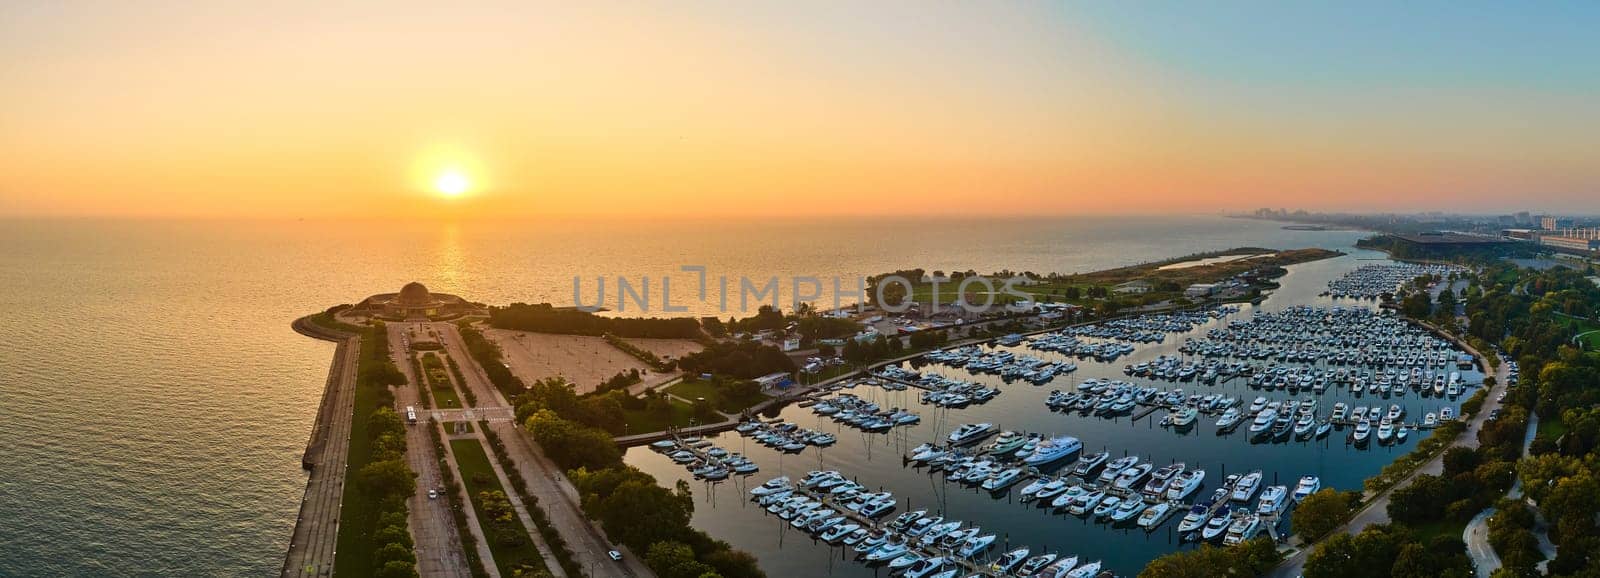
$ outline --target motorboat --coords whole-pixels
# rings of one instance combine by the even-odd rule
[[[907,538],[917,538],[923,535],[933,527],[943,522],[944,518],[940,516],[922,517],[911,523],[903,532]]]
[[[1319,439],[1328,435],[1331,431],[1333,427],[1333,423],[1328,420],[1324,420],[1319,422],[1315,432],[1314,437]]]
[[[1102,519],[1106,518],[1121,505],[1121,498],[1113,495],[1106,495],[1092,511],[1092,515],[1097,518]]]
[[[991,534],[974,537],[969,538],[957,548],[956,553],[959,557],[970,559],[981,554],[986,551],[992,546],[996,539],[996,535]]]
[[[1136,498],[1129,498],[1119,503],[1115,510],[1110,513],[1109,518],[1113,523],[1119,523],[1127,521],[1134,518],[1147,508],[1143,501]]]
[[[1030,550],[1025,547],[1021,547],[1008,552],[1002,555],[989,566],[989,570],[1001,574],[1005,574],[1010,572],[1021,564],[1030,555]]]
[[[955,446],[969,445],[976,442],[993,433],[996,428],[992,423],[977,423],[975,424],[964,424],[958,427],[947,436],[949,443]]]
[[[1224,541],[1225,545],[1235,545],[1252,539],[1259,531],[1261,525],[1260,518],[1255,515],[1247,515],[1237,519],[1228,528]]]
[[[1103,491],[1094,491],[1076,497],[1069,503],[1068,508],[1069,513],[1080,516],[1092,513],[1101,502],[1107,497],[1107,493]]]
[[[1038,576],[1052,578],[1061,578],[1077,566],[1080,559],[1077,555],[1063,555],[1050,564],[1039,571],[1036,575]]]
[[[1423,423],[1424,427],[1433,427],[1437,425],[1438,421],[1437,416],[1435,413],[1430,412],[1425,415]]]
[[[1173,506],[1171,502],[1158,502],[1144,510],[1139,516],[1137,521],[1137,525],[1147,530],[1153,529],[1158,526],[1171,516],[1174,510]]]
[[[889,529],[897,531],[905,529],[909,525],[927,514],[927,510],[917,510],[903,513],[898,516],[887,524]]]
[[[1219,433],[1223,433],[1230,432],[1237,428],[1243,421],[1244,413],[1235,406],[1225,411],[1217,421],[1216,424]]]
[[[951,520],[935,525],[922,535],[918,543],[924,547],[936,545],[939,540],[948,534],[956,530],[962,525],[962,521],[957,521]]]
[[[1300,478],[1293,495],[1294,503],[1298,503],[1320,490],[1320,478],[1313,475],[1307,475]]]
[[[1249,429],[1249,433],[1253,436],[1260,436],[1269,433],[1278,417],[1276,412],[1268,408],[1255,416]]]
[[[1019,499],[1024,502],[1033,500],[1038,492],[1046,486],[1059,480],[1055,478],[1045,477],[1040,476],[1036,478],[1020,490],[1018,494]]]
[[[1213,542],[1223,537],[1234,521],[1230,515],[1224,510],[1220,511],[1202,526],[1201,533],[1201,539],[1209,542]]]
[[[891,573],[897,571],[905,569],[921,562],[925,559],[923,555],[914,551],[908,550],[899,556],[889,561],[887,565]]]
[[[869,563],[880,562],[886,562],[898,558],[904,554],[910,548],[905,542],[887,542],[869,551],[865,556],[865,561]]]
[[[851,523],[836,525],[822,533],[819,538],[826,542],[833,543],[837,543],[843,540],[847,535],[860,530],[859,524]]]
[[[1179,522],[1178,531],[1181,534],[1191,532],[1202,528],[1211,518],[1210,508],[1204,504],[1194,504]]]
[[[1049,501],[1049,507],[1053,509],[1061,509],[1069,506],[1073,500],[1080,496],[1084,495],[1087,491],[1083,486],[1071,485],[1062,490]]]
[[[1343,420],[1346,416],[1348,411],[1347,405],[1343,402],[1337,402],[1333,407],[1331,419],[1335,421]]]
[[[1040,480],[1047,480],[1040,488],[1036,490],[1032,498],[1038,500],[1042,503],[1053,499],[1067,490],[1070,485],[1064,478],[1039,478],[1036,482]]]
[[[1081,456],[1074,467],[1072,474],[1086,480],[1099,468],[1103,466],[1109,459],[1109,452],[1099,452],[1091,455]]]
[[[1100,561],[1094,561],[1079,567],[1067,573],[1066,578],[1091,578],[1095,576],[1100,572],[1102,564]]]
[[[1260,470],[1255,470],[1239,479],[1239,481],[1235,484],[1231,496],[1231,500],[1239,502],[1249,502],[1256,492],[1262,480],[1262,474]]]
[[[1198,469],[1184,472],[1175,477],[1167,489],[1166,498],[1170,500],[1183,500],[1202,487],[1206,472]]]
[[[1165,494],[1173,479],[1184,471],[1186,464],[1179,462],[1157,468],[1141,490],[1143,494],[1152,498],[1158,498]]]
[[[1293,432],[1296,438],[1301,439],[1306,439],[1310,438],[1315,430],[1316,425],[1316,421],[1312,414],[1303,414],[1297,421],[1294,427]]]
[[[954,549],[969,539],[975,536],[980,532],[980,528],[976,527],[969,527],[969,528],[954,530],[939,539],[937,545],[942,548],[949,549]]]
[[[1039,443],[1032,454],[1022,460],[1025,465],[1037,467],[1054,462],[1082,449],[1083,445],[1079,439],[1069,436],[1059,436]]]
[[[1109,462],[1097,479],[1098,483],[1103,485],[1113,483],[1123,471],[1138,464],[1139,460],[1139,456],[1127,456]]]
[[[1124,470],[1118,474],[1113,483],[1115,487],[1126,490],[1132,490],[1136,485],[1145,480],[1154,467],[1151,463],[1140,463]]]
[[[1016,570],[1016,575],[1020,577],[1027,577],[1040,575],[1040,571],[1055,561],[1059,556],[1054,553],[1048,553],[1035,556],[1024,561]]]
[[[938,572],[948,564],[948,560],[940,556],[936,556],[917,561],[917,562],[907,567],[902,576],[906,578],[922,578]]]
[[[770,480],[755,488],[751,489],[749,493],[756,498],[781,491],[791,490],[790,479],[784,475]]]
[[[1260,515],[1269,515],[1279,513],[1286,507],[1288,498],[1288,489],[1280,484],[1266,487],[1261,493],[1256,510],[1256,513]]]
[[[1370,437],[1372,428],[1370,422],[1362,420],[1357,422],[1354,430],[1352,433],[1352,440],[1358,444],[1365,443]]]
[[[1377,432],[1377,438],[1380,443],[1389,443],[1394,436],[1394,431],[1395,427],[1392,423],[1385,421],[1379,425]]]
[[[1017,451],[1028,441],[1028,437],[1014,431],[1004,431],[986,448],[987,453],[995,455],[1007,455]]]
[[[986,490],[993,492],[998,492],[1007,489],[1012,485],[1019,481],[1022,473],[1022,468],[1009,468],[992,474],[981,483],[981,487]]]

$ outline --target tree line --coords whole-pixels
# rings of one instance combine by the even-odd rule
[[[489,322],[492,327],[546,333],[600,336],[607,333],[622,337],[659,338],[680,338],[695,339],[703,336],[699,322],[692,318],[621,318],[603,317],[590,312],[569,308],[559,308],[547,303],[536,304],[515,303],[502,307],[492,307],[489,311]]]

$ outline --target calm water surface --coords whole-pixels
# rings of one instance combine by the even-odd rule
[[[732,226],[714,222],[648,223],[426,223],[0,221],[0,253],[0,412],[0,575],[269,575],[278,571],[305,481],[298,459],[313,418],[333,346],[293,334],[287,323],[306,312],[395,289],[410,280],[488,304],[518,301],[571,303],[572,277],[674,275],[676,288],[688,282],[680,265],[705,265],[711,275],[856,277],[903,267],[953,270],[1084,271],[1242,245],[1276,248],[1350,246],[1359,232],[1284,231],[1273,223],[1213,217],[1098,218],[968,221],[767,221]],[[992,404],[929,419],[901,437],[847,435],[820,460],[925,504],[939,496],[949,513],[1009,532],[1013,542],[1065,544],[1114,562],[1124,572],[1165,546],[1164,536],[1122,535],[951,490],[897,464],[901,446],[914,445],[960,421],[994,420],[1008,427],[1075,434],[1090,444],[1236,469],[1272,458],[1292,472],[1324,471],[1324,479],[1349,488],[1398,449],[1348,455],[1341,449],[1282,447],[1252,456],[1236,439],[1176,438],[1158,429],[1048,415],[1039,404],[1050,387],[1012,386]],[[837,557],[753,511],[729,484],[698,496],[697,525],[758,554],[774,576],[811,575]],[[783,458],[750,447],[768,475],[817,467],[816,452]],[[629,459],[666,480],[682,473],[645,452],[630,452]],[[1330,262],[1302,266],[1295,275],[1323,279],[1348,263]],[[865,575],[857,565],[833,562],[835,573]],[[690,302],[691,314],[716,313],[712,305]],[[790,409],[790,418],[814,420],[807,411]]]

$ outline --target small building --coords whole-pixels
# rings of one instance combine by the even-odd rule
[[[774,373],[759,377],[754,380],[762,389],[779,388],[787,388],[793,383],[791,374],[784,372],[776,372]]]
[[[402,287],[398,293],[381,294],[369,297],[352,308],[352,312],[393,320],[451,318],[470,312],[473,307],[460,297],[442,293],[432,293],[424,286],[417,282],[411,282]]]
[[[1133,280],[1114,286],[1113,291],[1119,294],[1144,294],[1152,291],[1152,286],[1149,282],[1142,280]]]
[[[792,336],[785,338],[782,342],[782,351],[795,351],[801,348],[801,339],[797,336]]]
[[[1220,285],[1209,283],[1197,283],[1189,286],[1184,293],[1185,297],[1192,298],[1201,298],[1210,297],[1218,291]]]

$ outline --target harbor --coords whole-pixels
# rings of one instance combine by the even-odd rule
[[[860,564],[852,548],[840,548],[786,523],[780,524],[746,492],[777,475],[800,481],[811,471],[837,470],[868,489],[894,492],[899,512],[922,510],[997,534],[996,542],[1009,546],[959,568],[959,575],[987,571],[982,562],[1024,546],[1033,558],[1047,552],[1103,561],[1096,573],[1130,576],[1156,555],[1205,541],[1191,516],[1210,522],[1227,506],[1226,524],[1214,529],[1210,541],[1220,544],[1235,521],[1245,525],[1239,531],[1282,540],[1293,530],[1293,508],[1255,514],[1263,489],[1275,486],[1291,494],[1303,477],[1315,478],[1321,488],[1360,489],[1362,480],[1414,446],[1482,382],[1475,367],[1463,369],[1451,347],[1413,336],[1409,346],[1431,351],[1414,380],[1407,365],[1404,391],[1393,389],[1401,377],[1399,364],[1380,393],[1368,387],[1388,374],[1389,359],[1340,363],[1338,347],[1285,346],[1258,359],[1239,347],[1223,356],[1224,332],[1242,333],[1253,318],[1280,319],[1310,305],[1333,317],[1334,308],[1376,310],[1372,303],[1320,294],[1372,256],[1358,252],[1347,257],[1293,267],[1278,290],[1261,303],[1202,308],[1183,316],[1131,316],[1095,327],[1043,330],[937,352],[821,388],[760,419],[763,428],[781,424],[834,435],[836,443],[789,454],[732,431],[704,436],[717,445],[737,450],[760,466],[760,474],[708,483],[661,455],[641,448],[630,450],[627,460],[667,483],[682,478],[696,489],[695,525],[772,561],[774,571],[838,576],[883,576],[883,567]],[[1179,499],[1129,499],[1145,506],[1116,523],[1100,523],[1092,508],[1082,516],[1023,496],[1023,490],[1062,480],[1067,491],[1122,498],[1149,497],[1138,490],[1071,476],[1076,460],[1104,452],[1110,460],[1135,455],[1154,472],[1165,466],[1184,464],[1173,476],[1205,471],[1196,488]],[[942,445],[964,424],[993,423],[996,432],[1033,432],[1040,438],[1071,435],[1089,446],[1052,467],[1029,468],[1013,459],[997,463],[972,481],[954,481],[949,471],[908,460],[922,444]],[[816,412],[873,404],[872,414],[916,413],[916,422],[872,432]],[[1250,426],[1268,406],[1291,418],[1285,435],[1251,436]],[[1258,489],[1244,501],[1209,500],[1240,477],[1260,470]],[[1114,391],[1113,402],[1130,392],[1133,404],[1123,411],[1096,415],[1092,408]],[[1051,408],[1070,394],[1096,396],[1090,411]],[[1400,409],[1385,441],[1378,441],[1378,428],[1396,405]],[[993,490],[982,487],[992,474],[1020,470]],[[1239,422],[1224,428],[1217,423],[1231,408],[1239,412]],[[1447,390],[1435,397],[1430,373],[1443,376]],[[984,439],[962,449],[981,462]],[[1363,442],[1352,437],[1363,419],[1369,424]],[[1453,397],[1447,389],[1453,372],[1460,386]],[[1141,527],[1139,516],[1159,505],[1156,512]],[[1068,352],[1032,347],[1048,343],[1053,348],[1081,347]],[[1381,416],[1353,415],[1356,405]],[[840,513],[861,528],[877,527]],[[1391,329],[1368,319],[1372,332]],[[1354,317],[1329,323],[1361,325]],[[1295,432],[1309,414],[1311,428]],[[924,559],[949,552],[928,549]],[[1241,522],[1247,509],[1255,522]],[[1279,425],[1276,414],[1266,432]],[[1426,376],[1428,393],[1419,391]]]

